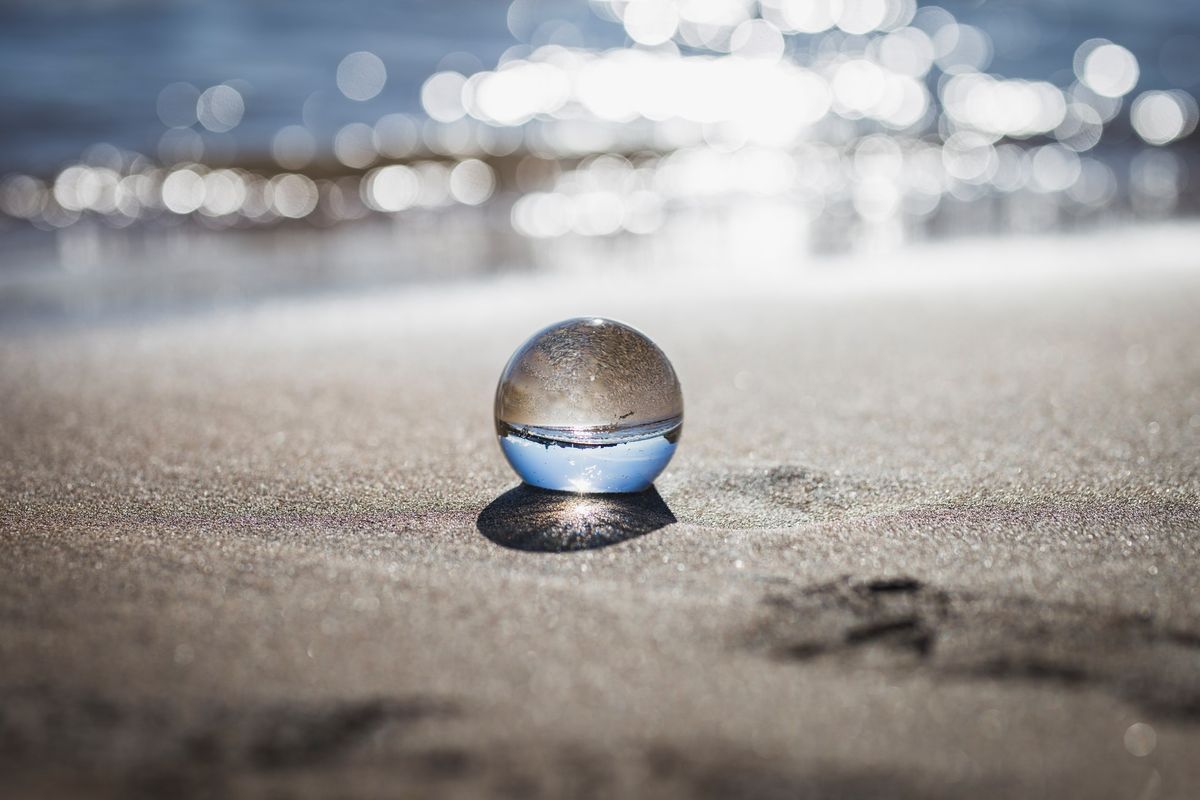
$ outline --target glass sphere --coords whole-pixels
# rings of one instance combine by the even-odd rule
[[[511,466],[526,483],[546,489],[586,493],[636,492],[648,488],[674,455],[682,428],[683,414],[682,392],[674,370],[664,353],[645,335],[623,323],[597,317],[568,319],[537,332],[512,355],[500,378],[495,399],[495,424],[502,451]]]

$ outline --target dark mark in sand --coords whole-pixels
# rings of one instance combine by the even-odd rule
[[[0,765],[18,766],[26,762],[53,766],[66,774],[77,772],[114,787],[117,794],[186,795],[204,794],[245,771],[277,771],[341,763],[367,742],[383,736],[400,748],[402,760],[426,774],[465,769],[466,759],[434,749],[427,758],[403,752],[403,739],[417,723],[456,716],[453,705],[425,698],[375,698],[339,701],[205,705],[108,698],[85,693],[67,693],[44,686],[0,688]]]
[[[1018,596],[994,596],[934,588],[906,575],[862,580],[847,577],[817,586],[774,589],[762,599],[763,614],[748,636],[749,645],[784,661],[807,662],[826,660],[841,666],[928,672],[974,680],[1027,680],[1103,689],[1159,716],[1200,721],[1200,634],[1166,628],[1150,616],[1126,614]]]

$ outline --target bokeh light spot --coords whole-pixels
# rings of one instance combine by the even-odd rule
[[[386,67],[378,56],[368,51],[358,51],[345,56],[337,67],[336,80],[338,88],[347,98],[357,101],[364,101],[372,99],[382,91],[387,79]]]
[[[199,97],[196,104],[196,119],[207,129],[214,132],[225,132],[231,130],[241,122],[245,110],[244,99],[238,90],[228,85],[222,84],[206,89]]]
[[[1087,86],[1101,96],[1114,98],[1123,96],[1133,90],[1139,79],[1140,71],[1136,57],[1127,49],[1114,43],[1103,43],[1092,48],[1082,60],[1082,70],[1078,74],[1079,79]]]

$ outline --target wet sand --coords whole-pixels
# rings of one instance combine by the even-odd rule
[[[254,796],[435,797],[1190,797],[1200,780],[1200,244],[1200,228],[1181,225],[1078,238],[964,242],[918,248],[869,267],[839,259],[794,277],[745,274],[731,285],[706,276],[518,279],[290,301],[228,311],[6,331],[0,348],[0,766],[8,797]],[[541,324],[580,313],[604,313],[641,327],[672,357],[685,389],[686,426],[678,455],[652,493],[625,500],[565,497],[519,488],[495,444],[490,415],[493,385],[508,354]]]

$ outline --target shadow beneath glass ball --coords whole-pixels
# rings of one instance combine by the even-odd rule
[[[506,548],[535,552],[565,552],[600,548],[620,543],[646,534],[675,522],[676,518],[653,486],[640,493],[591,495],[551,491],[522,484],[496,498],[477,517],[477,527],[480,533],[494,543]]]

